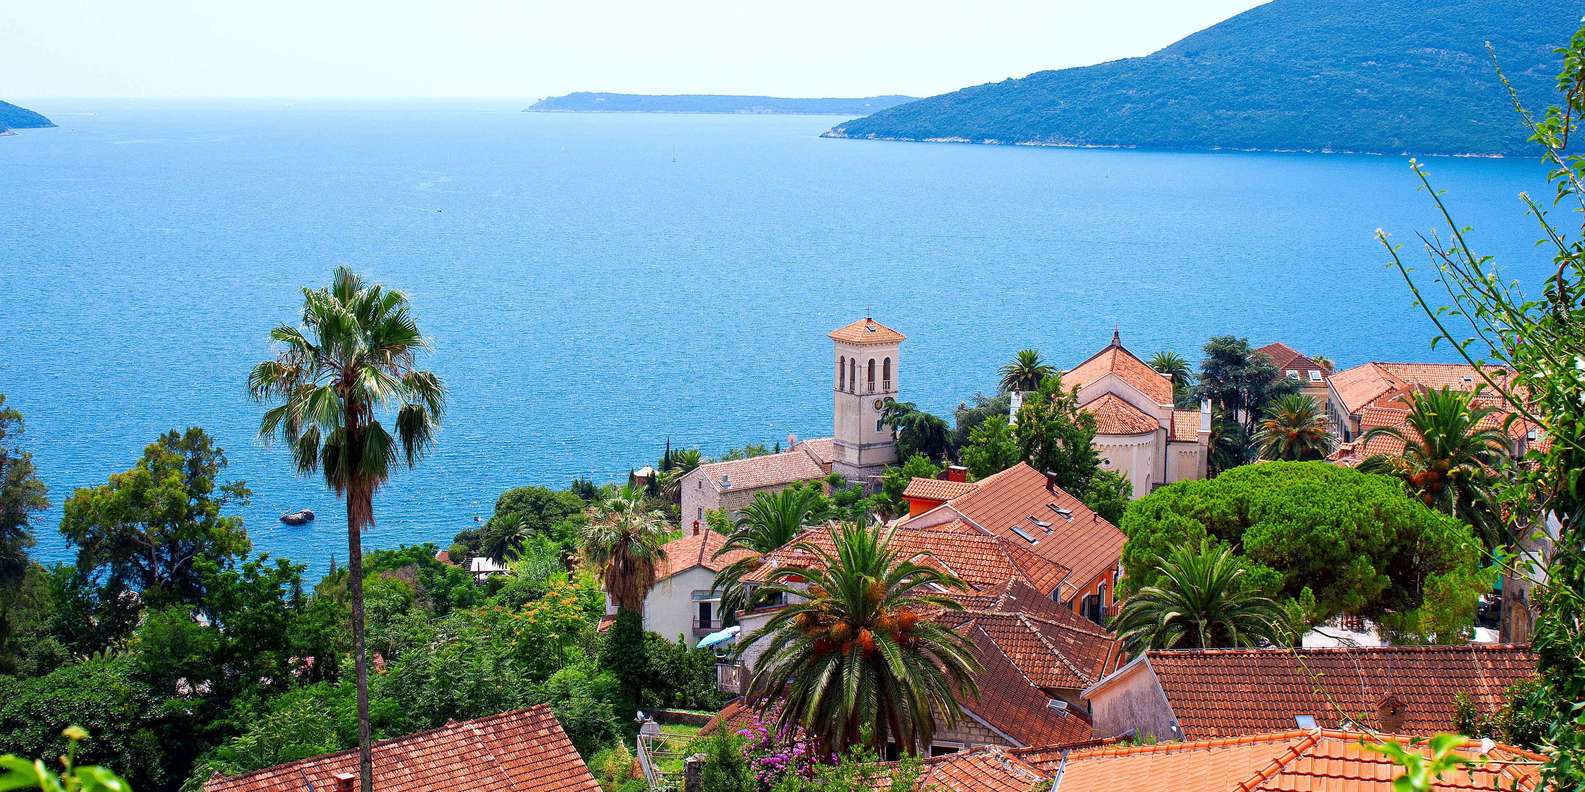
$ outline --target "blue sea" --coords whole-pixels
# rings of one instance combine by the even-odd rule
[[[27,417],[26,443],[51,491],[34,555],[48,563],[72,558],[55,529],[64,498],[133,464],[144,445],[169,428],[201,425],[218,438],[255,497],[242,512],[257,549],[320,569],[346,549],[339,503],[316,479],[296,477],[283,450],[255,440],[260,411],[243,388],[250,364],[271,354],[268,329],[296,317],[302,286],[321,286],[340,262],[410,294],[452,398],[437,453],[379,493],[369,545],[448,541],[488,512],[501,490],[526,483],[565,486],[575,475],[610,481],[657,459],[666,441],[712,453],[748,442],[830,434],[830,329],[868,313],[908,334],[899,372],[903,397],[940,414],[996,382],[996,368],[1020,348],[1034,346],[1059,366],[1073,365],[1106,343],[1115,327],[1138,354],[1173,348],[1193,361],[1207,336],[1233,332],[1258,344],[1278,340],[1347,365],[1370,360],[1448,360],[1372,233],[1383,227],[1420,263],[1414,233],[1436,227],[1436,213],[1401,157],[1045,149],[826,140],[818,137],[837,117],[523,113],[515,102],[148,102],[40,99],[29,103],[61,126],[0,138],[0,392]],[[1480,248],[1532,276],[1547,263],[1516,195],[1548,195],[1542,167],[1529,160],[1432,159],[1431,172]],[[276,516],[306,506],[322,515],[311,527],[284,527]]]

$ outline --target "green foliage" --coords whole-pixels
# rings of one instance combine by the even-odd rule
[[[558,525],[581,514],[585,506],[583,500],[569,491],[559,491],[537,486],[526,486],[508,490],[497,499],[494,512],[482,529],[478,551],[499,561],[515,556],[530,537],[547,537],[572,549],[575,535],[566,535],[556,529]]]
[[[1467,588],[1446,583],[1476,577],[1480,548],[1469,527],[1406,496],[1393,480],[1319,462],[1270,462],[1233,469],[1212,480],[1181,482],[1161,488],[1129,505],[1120,527],[1130,537],[1123,553],[1124,595],[1161,582],[1154,559],[1208,538],[1231,549],[1255,585],[1272,598],[1298,598],[1308,588],[1315,596],[1314,619],[1325,620],[1345,612],[1378,619],[1390,614],[1404,614],[1427,605],[1473,619],[1474,603]]]
[[[1092,414],[1079,408],[1076,388],[1064,389],[1060,376],[1049,376],[1042,380],[1038,391],[1028,395],[1018,413],[1014,434],[1018,443],[1021,457],[1037,470],[1055,476],[1055,485],[1081,498],[1088,490],[1091,478],[1100,470],[1100,458],[1093,445],[1096,432],[1096,419]]]
[[[1048,377],[1060,375],[1058,370],[1044,361],[1037,350],[1031,348],[1020,350],[1011,361],[1000,368],[1000,389],[1004,392],[1015,392],[1034,391],[1039,388],[1042,381]]]
[[[919,409],[913,402],[889,401],[881,413],[881,419],[894,430],[898,457],[905,459],[915,455],[922,455],[934,460],[946,459],[950,452],[950,431],[946,422],[939,417]]]
[[[174,762],[160,736],[166,725],[165,709],[158,693],[138,678],[136,662],[125,656],[102,656],[65,666],[45,676],[22,680],[0,678],[0,732],[8,749],[23,756],[59,756],[68,752],[68,742],[75,742],[76,759],[122,769],[133,787],[156,790],[173,781],[166,772]],[[91,736],[72,741],[63,732],[73,724],[83,726]]]
[[[744,459],[771,454],[771,450],[762,443],[749,443],[741,447],[733,448],[727,450],[717,457],[716,461],[728,461]]]
[[[923,455],[915,455],[907,458],[901,467],[889,467],[883,470],[881,478],[881,487],[874,500],[874,505],[887,516],[899,516],[907,512],[907,502],[902,495],[912,478],[938,478],[944,469]]]
[[[619,683],[611,671],[602,671],[592,663],[585,661],[560,669],[548,679],[538,692],[540,700],[550,705],[558,720],[581,755],[589,758],[597,750],[616,741],[621,733],[620,722],[613,705]]]
[[[1192,391],[1191,370],[1188,362],[1174,351],[1159,351],[1150,358],[1148,365],[1156,371],[1170,378],[1173,388],[1175,405],[1179,407],[1190,406],[1194,400]]]
[[[27,550],[35,544],[31,516],[48,507],[45,485],[37,475],[29,452],[19,446],[18,441],[24,430],[22,416],[16,409],[5,407],[5,395],[0,393],[0,674],[14,667],[7,645],[14,617],[12,605],[30,565]]]
[[[171,602],[198,603],[204,597],[197,566],[202,560],[224,568],[249,552],[251,546],[240,517],[221,514],[227,506],[245,505],[250,494],[242,482],[220,484],[216,481],[226,466],[226,457],[201,428],[193,427],[183,433],[172,430],[145,448],[142,459],[127,472],[112,474],[107,484],[78,490],[66,501],[60,530],[70,543],[78,547],[77,568],[85,573],[102,574],[127,583],[152,604]]]
[[[574,655],[574,650],[588,642],[604,609],[604,599],[592,577],[584,574],[570,580],[564,575],[549,579],[544,596],[525,605],[513,615],[514,626],[513,639],[519,664],[532,679],[544,679],[564,667]]]
[[[699,785],[697,792],[759,792],[759,786],[743,754],[743,738],[732,733],[727,729],[719,729],[695,745],[694,749],[703,755],[704,760],[700,768]]]
[[[1218,336],[1210,339],[1204,346],[1196,395],[1211,402],[1215,410],[1227,420],[1238,424],[1240,437],[1247,443],[1253,440],[1267,411],[1278,398],[1297,393],[1301,387],[1299,383],[1283,375],[1266,355],[1257,353],[1245,339],[1232,336]]]
[[[1133,487],[1130,481],[1120,472],[1109,470],[1100,470],[1092,477],[1086,491],[1082,493],[1081,498],[1085,505],[1109,522],[1115,525],[1120,522],[1132,497]]]
[[[1364,749],[1387,756],[1393,763],[1405,768],[1403,774],[1393,780],[1393,792],[1431,792],[1447,775],[1465,773],[1481,764],[1483,760],[1462,755],[1457,750],[1463,740],[1456,734],[1440,734],[1428,740],[1416,738],[1406,746],[1394,740],[1372,740],[1361,738]]]
[[[651,509],[642,493],[630,487],[624,487],[597,504],[592,518],[583,526],[580,539],[584,556],[600,573],[605,589],[618,607],[641,612],[644,598],[655,580],[657,566],[665,557],[664,547],[671,537],[671,527],[661,512]]]
[[[1311,396],[1299,392],[1276,397],[1268,406],[1253,439],[1261,459],[1274,460],[1301,461],[1322,459],[1329,453],[1333,444],[1333,438],[1328,419]]]
[[[1212,547],[1207,539],[1197,547],[1180,547],[1164,558],[1157,557],[1154,570],[1158,583],[1140,588],[1125,601],[1121,612],[1111,628],[1135,654],[1154,649],[1255,647],[1279,643],[1292,636],[1283,623],[1284,613],[1273,601],[1259,593],[1245,576],[1246,571],[1227,547]]]
[[[734,614],[751,606],[740,578],[760,566],[760,556],[779,548],[791,541],[803,530],[831,518],[831,505],[822,492],[822,483],[808,482],[787,487],[775,492],[759,492],[743,510],[731,532],[714,553],[716,558],[735,550],[747,550],[755,553],[725,567],[715,577],[712,588],[721,595],[720,607],[725,614]]]
[[[606,636],[599,659],[600,667],[610,669],[616,673],[621,684],[621,693],[617,710],[625,715],[637,710],[641,701],[648,662],[646,654],[647,646],[640,613],[626,608],[618,610]]]
[[[704,710],[712,711],[721,708],[723,695],[716,688],[716,659],[713,651],[689,647],[686,639],[671,641],[653,632],[645,634],[645,677],[642,684],[641,708],[647,710],[658,708]]]
[[[1021,449],[1006,416],[1002,414],[988,417],[981,421],[969,432],[966,444],[961,448],[960,455],[963,464],[973,478],[980,479],[1012,466],[1021,460]]]
[[[88,737],[88,733],[79,727],[74,726],[64,730],[63,735],[70,741],[67,751],[61,758],[62,769],[59,773],[48,770],[42,760],[29,761],[12,755],[0,756],[0,792],[37,789],[43,792],[131,792],[131,784],[108,769],[98,766],[80,766],[75,759],[78,742]]]
[[[252,714],[241,733],[209,752],[197,762],[182,788],[182,792],[200,792],[202,786],[213,774],[232,775],[345,749],[356,738],[341,732],[338,704],[345,705],[346,695],[338,695],[335,685],[317,684],[293,689],[270,701],[266,711]]]
[[[1011,394],[999,392],[989,396],[977,393],[972,398],[972,403],[961,403],[954,409],[954,427],[951,444],[953,449],[960,452],[969,442],[971,433],[982,423],[993,416],[1001,416],[1005,418],[1010,414]]]

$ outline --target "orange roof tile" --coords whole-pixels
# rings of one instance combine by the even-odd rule
[[[1310,371],[1320,372],[1323,377],[1328,374],[1329,370],[1311,358],[1280,342],[1274,342],[1258,349],[1255,351],[1265,354],[1279,371],[1284,372],[1291,370],[1299,372],[1301,381],[1307,384],[1310,382]]]
[[[976,678],[977,695],[958,695],[958,701],[981,721],[1006,737],[1019,747],[1086,740],[1092,737],[1092,727],[1087,717],[1076,709],[1052,707],[1053,699],[1033,680],[1024,674],[1013,660],[989,634],[980,630],[970,630],[967,635],[973,643],[983,670]]]
[[[1097,435],[1136,435],[1154,432],[1161,428],[1158,420],[1113,393],[1107,393],[1083,405],[1082,409],[1096,416],[1097,422]]]
[[[827,437],[825,438],[816,438],[799,441],[794,445],[794,449],[802,451],[809,455],[818,465],[831,465],[835,457],[834,438]]]
[[[1102,628],[1069,611],[1063,616],[1040,616],[1014,611],[975,611],[959,612],[946,611],[938,619],[965,635],[982,635],[992,641],[1007,659],[1034,685],[1044,688],[1079,692],[1116,669],[1122,655],[1119,642]]]
[[[862,345],[873,344],[893,344],[902,342],[907,337],[899,332],[874,321],[872,318],[866,317],[830,332],[829,337],[834,340],[846,343]]]
[[[825,474],[809,453],[799,450],[793,450],[780,453],[764,455],[743,459],[709,463],[700,466],[688,476],[702,476],[719,491],[740,491],[782,486],[793,483],[821,479]],[[726,487],[722,487],[723,477],[730,484]]]
[[[600,791],[599,787],[546,704],[448,725],[437,729],[373,743],[374,787],[382,792],[435,792],[439,790],[514,790],[524,792]],[[204,792],[301,792],[306,789],[335,790],[335,775],[358,772],[358,752],[353,750],[305,759],[231,777],[213,777],[203,785]]]
[[[1394,779],[1403,771],[1386,756],[1366,749],[1362,741],[1392,741],[1412,750],[1426,751],[1407,737],[1318,729],[1307,731],[1286,731],[1234,738],[1156,744],[1143,746],[1078,748],[1067,752],[1062,768],[1061,792],[1256,792],[1392,792]],[[1432,784],[1435,791],[1514,789],[1530,792],[1538,788],[1538,764],[1545,757],[1506,745],[1485,752],[1485,765],[1470,774],[1455,772]],[[1465,742],[1460,752],[1472,757],[1481,753],[1481,743]]]
[[[1312,715],[1321,726],[1342,726],[1349,721],[1381,729],[1376,710],[1389,695],[1403,705],[1403,721],[1393,729],[1429,735],[1449,729],[1455,718],[1455,695],[1465,693],[1482,712],[1493,712],[1502,705],[1505,688],[1536,673],[1536,656],[1524,646],[1471,644],[1454,646],[1399,646],[1360,648],[1181,650],[1148,652],[1148,659],[1186,739],[1241,735],[1292,728],[1298,715]]]
[[[1170,378],[1156,371],[1121,345],[1118,336],[1114,333],[1113,342],[1096,354],[1063,374],[1062,379],[1065,388],[1082,387],[1112,374],[1160,404],[1173,404],[1174,394]]]
[[[931,791],[948,790],[955,792],[1034,792],[1050,777],[1007,750],[992,745],[978,748],[924,759],[914,789]],[[894,789],[890,771],[896,764],[889,762],[877,766],[879,772],[870,781],[870,789],[884,791]]]
[[[1170,442],[1198,442],[1201,422],[1201,414],[1199,410],[1191,409],[1173,410],[1169,438]]]
[[[1350,415],[1358,414],[1367,404],[1394,391],[1419,388],[1438,389],[1443,387],[1471,391],[1485,382],[1474,368],[1466,364],[1446,364],[1371,362],[1333,374],[1329,380],[1331,388],[1337,395]],[[1508,376],[1508,369],[1500,367],[1486,367],[1494,380],[1500,383]]]
[[[739,548],[735,548],[717,557],[715,555],[727,539],[711,529],[701,529],[698,533],[674,540],[664,545],[665,557],[656,567],[656,582],[691,569],[701,567],[713,572],[720,572],[737,561],[756,555],[753,551]]]
[[[977,486],[972,482],[957,482],[940,479],[915,477],[911,479],[903,493],[903,498],[912,498],[945,501],[971,491]]]
[[[936,508],[952,510],[970,524],[1072,571],[1064,583],[1061,599],[1064,603],[1080,592],[1079,588],[1117,565],[1126,538],[1119,529],[1097,515],[1076,498],[1059,488],[1048,490],[1045,475],[1022,462],[980,482],[974,491],[950,500]],[[913,519],[922,519],[932,511]]]

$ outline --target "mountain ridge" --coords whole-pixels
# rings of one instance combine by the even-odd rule
[[[4,132],[10,129],[47,128],[57,126],[40,113],[0,100],[0,132]]]
[[[1488,39],[1522,99],[1538,108],[1550,100],[1560,59],[1555,52],[1579,24],[1579,11],[1571,0],[1332,0],[1275,0],[1190,35],[1151,54],[984,84],[894,107],[832,127],[825,137],[890,140],[1085,147],[1128,147],[1199,150],[1322,151],[1394,154],[1509,155],[1533,151],[1484,50]]]

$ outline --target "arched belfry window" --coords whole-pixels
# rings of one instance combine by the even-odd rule
[[[839,358],[837,369],[839,377],[839,390],[846,390],[846,381],[847,365],[845,355]]]
[[[857,381],[856,358],[848,359],[848,390],[850,393],[856,390]]]
[[[875,359],[869,359],[867,367],[867,378],[868,388],[867,392],[875,392],[876,364]]]
[[[883,359],[882,389],[889,392],[892,388],[892,377],[891,362],[889,357]]]

